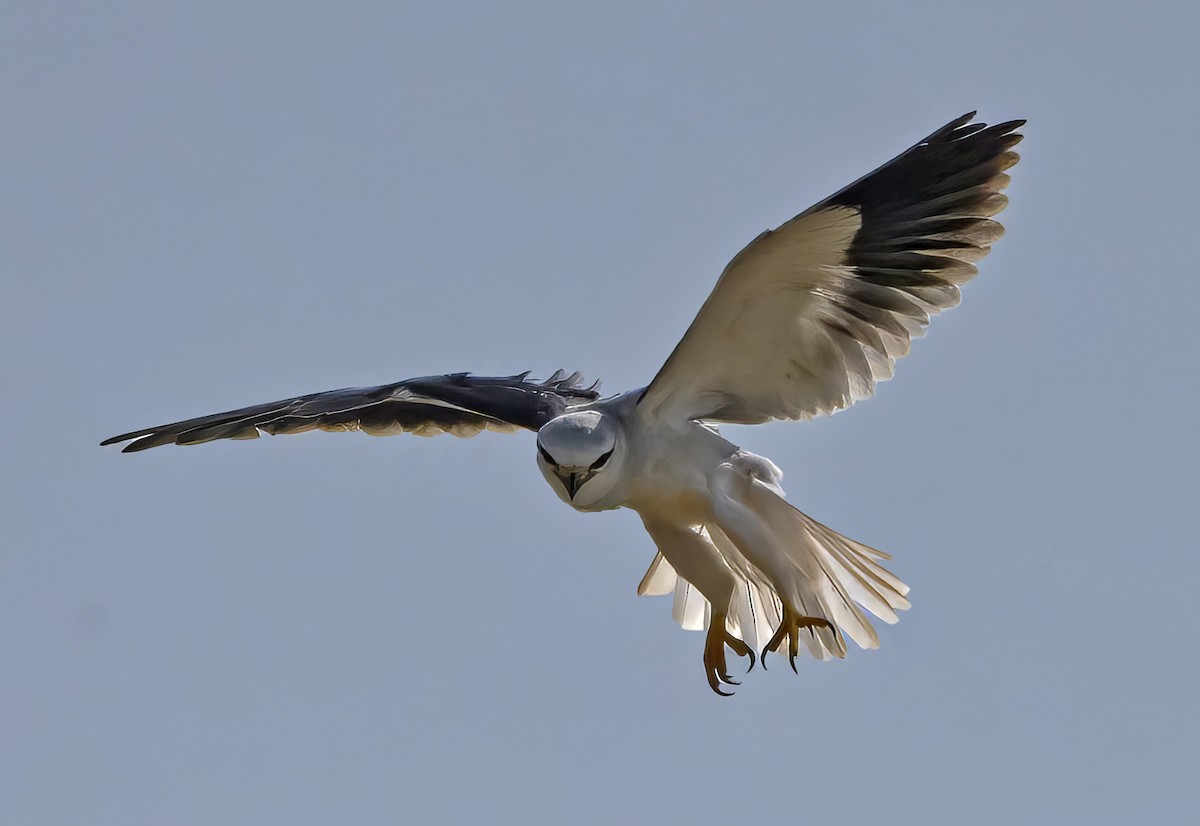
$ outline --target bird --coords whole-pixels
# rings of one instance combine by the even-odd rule
[[[656,551],[637,590],[640,595],[673,595],[673,618],[685,628],[705,631],[702,659],[706,681],[715,693],[728,697],[740,682],[730,674],[728,652],[766,668],[768,654],[786,655],[793,672],[802,651],[820,660],[847,656],[846,636],[863,649],[878,648],[880,640],[867,614],[892,625],[909,605],[909,587],[883,565],[890,555],[838,533],[792,506],[781,487],[782,472],[771,460],[742,449],[720,435],[720,425],[807,419],[840,411],[872,395],[937,313],[960,303],[960,289],[1005,230],[993,216],[1002,211],[1024,119],[988,126],[970,113],[951,121],[878,168],[772,230],[764,231],[732,258],[677,346],[646,386],[611,396],[561,370],[539,382],[528,372],[498,378],[456,373],[310,394],[119,434],[100,444],[126,443],[123,452],[314,430],[469,437],[485,431],[535,431],[537,467],[558,498],[579,512],[631,509],[639,515]]]

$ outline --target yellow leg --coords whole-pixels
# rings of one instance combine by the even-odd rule
[[[779,647],[783,641],[787,638],[789,663],[796,673],[795,661],[799,651],[799,636],[801,629],[806,629],[810,635],[814,635],[813,628],[825,628],[831,630],[836,637],[840,632],[825,618],[804,616],[785,605],[780,626],[764,648],[761,655],[764,669],[766,668],[766,657],[767,653]]]
[[[713,691],[722,696],[731,696],[732,692],[723,691],[720,686],[723,683],[727,685],[740,685],[738,681],[733,680],[728,673],[725,649],[727,645],[738,657],[749,657],[751,670],[755,663],[755,655],[752,649],[741,640],[729,633],[726,627],[726,615],[713,611],[706,638],[703,658],[708,682]]]

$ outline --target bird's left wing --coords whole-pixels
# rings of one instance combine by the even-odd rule
[[[522,428],[534,430],[572,406],[599,398],[598,385],[582,387],[580,374],[565,375],[560,370],[544,382],[529,381],[527,373],[509,377],[478,377],[463,373],[418,378],[372,387],[349,388],[315,393],[125,433],[102,441],[102,445],[129,442],[122,452],[132,452],[167,444],[195,444],[224,438],[239,439],[257,438],[262,433],[287,434],[316,429],[331,431],[362,431],[372,435],[389,435],[404,432],[426,435],[449,433],[462,437],[472,436],[484,430],[510,431]]]
[[[1020,120],[990,126],[972,122],[974,112],[951,122],[878,169],[772,231],[762,233],[731,261],[689,329],[639,401],[639,411],[653,416],[744,423],[803,418],[839,410],[873,394],[875,382],[891,377],[895,360],[908,352],[911,338],[922,334],[932,314],[959,303],[959,286],[977,273],[974,265],[1004,231],[991,217],[1005,207],[1006,170],[1017,162]]]

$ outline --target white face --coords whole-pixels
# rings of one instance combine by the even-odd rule
[[[548,482],[563,501],[579,510],[595,510],[618,505],[601,504],[602,497],[611,492],[620,475],[613,469],[621,462],[622,446],[617,427],[609,418],[596,411],[581,411],[566,414],[547,423],[538,432],[538,465]]]

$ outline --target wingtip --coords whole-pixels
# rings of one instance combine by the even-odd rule
[[[1008,134],[1027,125],[1027,119],[1022,118],[1004,122],[993,127],[999,134]]]
[[[122,449],[121,453],[128,453],[139,452],[159,445],[175,443],[175,436],[163,438],[163,434],[153,430],[136,431],[108,438],[99,444],[103,447],[128,442]]]
[[[139,452],[163,443],[148,439],[143,438],[132,441],[121,450],[122,453],[130,453]]]

